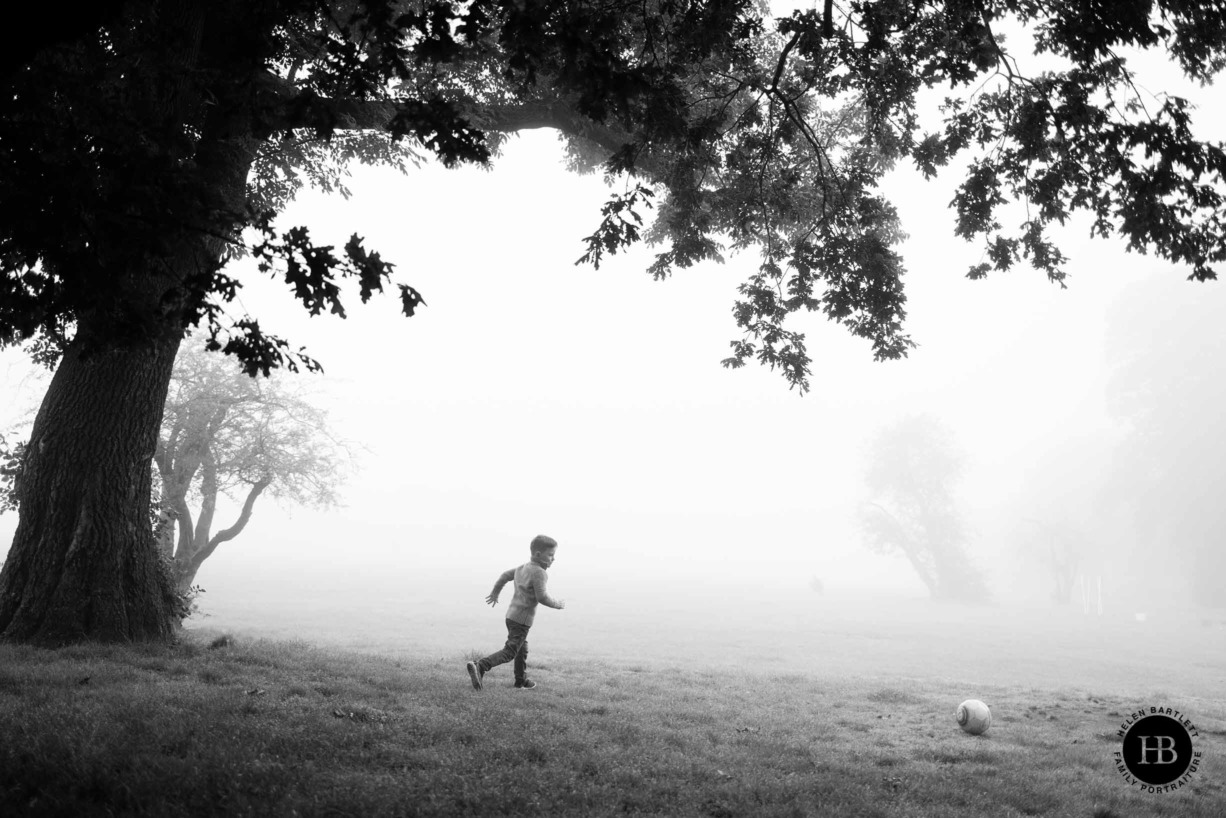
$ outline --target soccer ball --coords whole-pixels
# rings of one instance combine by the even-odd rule
[[[991,723],[991,713],[986,704],[976,699],[968,699],[959,705],[956,712],[956,720],[964,731],[973,735],[979,735],[987,731]]]

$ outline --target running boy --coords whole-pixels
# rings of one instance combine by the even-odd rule
[[[532,540],[530,546],[531,560],[517,568],[509,569],[499,577],[485,601],[492,606],[497,605],[502,588],[509,582],[514,581],[514,595],[507,612],[506,621],[508,636],[503,649],[476,662],[469,661],[466,666],[474,689],[481,690],[483,685],[482,678],[491,668],[514,660],[514,687],[520,689],[532,689],[537,685],[526,677],[526,662],[528,654],[527,634],[533,622],[538,603],[557,609],[564,609],[564,602],[550,597],[546,590],[547,570],[554,561],[558,542],[541,534]]]

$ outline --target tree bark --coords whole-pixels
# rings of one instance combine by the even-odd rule
[[[18,490],[19,524],[0,579],[0,639],[56,645],[89,639],[100,641],[162,640],[174,634],[173,591],[157,550],[148,517],[152,475],[150,467],[179,338],[170,337],[82,356],[77,341],[66,350],[35,421]]]

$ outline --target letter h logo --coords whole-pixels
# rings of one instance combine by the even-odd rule
[[[1174,764],[1178,759],[1178,754],[1174,748],[1176,743],[1173,736],[1137,736],[1140,740],[1140,749],[1141,753],[1140,764],[1150,764],[1149,755],[1152,751],[1158,758],[1152,763],[1159,764]],[[1150,746],[1150,738],[1156,739],[1156,746]]]

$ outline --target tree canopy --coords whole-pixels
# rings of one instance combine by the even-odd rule
[[[1188,266],[1192,278],[1211,278],[1226,254],[1221,185],[1226,153],[1193,137],[1187,102],[1174,96],[1147,99],[1132,81],[1125,50],[1161,49],[1195,80],[1210,81],[1226,60],[1226,14],[1219,3],[1175,0],[1072,4],[1024,0],[905,0],[836,4],[771,21],[767,7],[745,0],[573,3],[495,1],[230,0],[207,4],[137,0],[90,33],[45,48],[12,75],[0,127],[0,262],[4,274],[0,337],[70,338],[82,316],[105,320],[93,342],[104,345],[197,324],[252,371],[315,362],[260,329],[258,316],[226,314],[241,283],[225,273],[224,262],[238,252],[252,252],[311,311],[344,312],[338,279],[354,278],[363,301],[392,281],[393,265],[354,237],[341,249],[314,245],[307,228],[275,228],[274,215],[302,183],[338,186],[338,164],[351,159],[402,164],[427,154],[447,163],[488,162],[504,132],[551,127],[568,137],[577,166],[598,166],[624,186],[605,206],[583,259],[592,262],[644,237],[662,245],[650,272],[658,278],[736,248],[757,247],[762,264],[742,285],[733,315],[742,332],[726,364],[759,360],[806,389],[809,352],[790,315],[818,311],[870,341],[876,358],[902,357],[908,351],[899,222],[876,185],[892,166],[909,161],[929,175],[960,156],[968,169],[954,201],[959,236],[984,241],[984,260],[967,272],[974,278],[1027,261],[1059,283],[1068,271],[1048,229],[1081,210],[1092,217],[1093,231]],[[1030,74],[999,32],[1013,26],[1032,31],[1035,50],[1063,67]],[[925,89],[949,91],[940,126],[924,131],[919,105]],[[211,238],[211,255],[189,262],[176,240],[186,234]],[[410,283],[396,281],[406,314],[425,303]],[[132,267],[181,272],[129,282]],[[1003,223],[1012,200],[1028,205],[1018,224]]]

